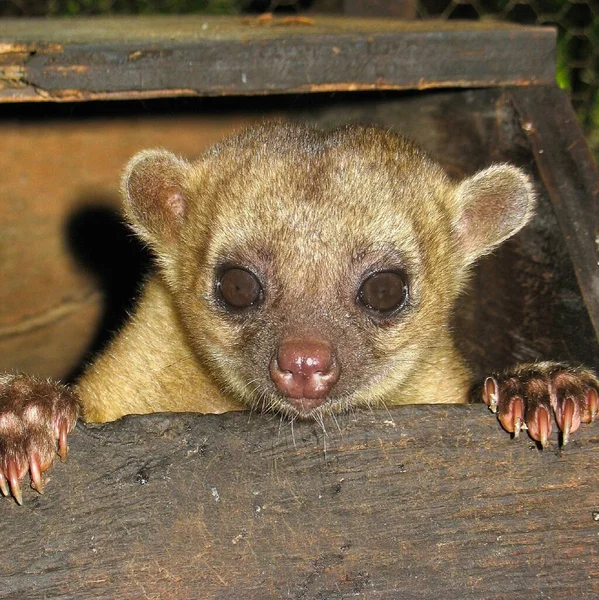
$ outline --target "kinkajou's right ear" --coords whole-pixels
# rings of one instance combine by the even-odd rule
[[[183,186],[185,175],[190,166],[188,162],[165,150],[145,150],[135,155],[129,162],[123,175],[121,187],[124,201],[126,217],[138,235],[160,254],[167,249],[177,236],[186,211],[186,201]]]

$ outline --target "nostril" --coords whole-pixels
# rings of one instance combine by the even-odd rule
[[[324,399],[339,378],[340,370],[333,347],[329,342],[323,340],[290,338],[282,341],[275,356],[271,362],[270,371],[272,381],[283,394],[290,398],[308,398],[313,399],[320,398]]]

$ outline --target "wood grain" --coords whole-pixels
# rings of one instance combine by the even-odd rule
[[[584,426],[562,453],[553,437],[549,450],[539,451],[528,438],[512,441],[484,405],[399,407],[390,411],[360,412],[326,424],[326,434],[315,423],[280,423],[277,417],[240,413],[217,416],[181,415],[132,416],[111,424],[79,428],[71,439],[69,461],[54,468],[43,498],[26,489],[24,508],[7,499],[0,501],[3,543],[0,552],[1,598],[171,598],[268,599],[415,598],[595,600],[599,595],[598,533],[599,485],[594,466],[599,458],[598,426]]]
[[[171,17],[4,20],[0,22],[0,102],[42,101],[70,101],[174,96],[239,95],[448,87],[469,87],[552,83],[555,71],[555,29],[519,26],[488,22],[457,22],[404,21],[315,16],[312,24],[285,25],[285,21],[276,18],[263,24],[256,19],[189,17]]]
[[[581,127],[571,106],[568,96],[553,86],[531,87],[525,95],[517,89],[511,90],[510,94],[520,119],[523,130],[529,139],[539,170],[540,176],[550,198],[566,244],[573,262],[578,282],[597,336],[599,336],[599,245],[599,173]]]

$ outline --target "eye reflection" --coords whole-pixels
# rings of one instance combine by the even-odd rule
[[[383,314],[391,313],[402,307],[406,302],[408,295],[408,287],[406,278],[402,273],[395,271],[380,271],[369,276],[364,280],[358,293],[357,299],[363,306],[372,311]]]
[[[225,271],[220,277],[217,283],[218,292],[224,303],[234,308],[246,308],[255,304],[261,299],[262,293],[262,287],[256,275],[243,268],[237,267],[232,267]]]

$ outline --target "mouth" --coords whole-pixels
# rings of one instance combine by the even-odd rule
[[[351,403],[347,399],[336,397],[329,397],[324,399],[298,398],[291,398],[279,396],[271,409],[291,419],[298,418],[302,420],[312,420],[321,419],[323,415],[334,413],[346,412]]]
[[[309,413],[315,409],[321,407],[327,403],[327,399],[317,398],[296,398],[286,397],[284,400],[285,403],[290,406],[296,411],[300,414],[305,414]]]
[[[287,418],[305,420],[318,419],[327,414],[346,412],[352,404],[353,394],[332,395],[321,398],[313,398],[303,397],[295,398],[287,396],[275,390],[255,387],[251,396],[246,400],[258,410],[262,412],[277,413]]]

